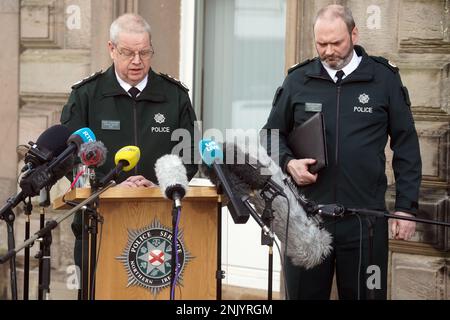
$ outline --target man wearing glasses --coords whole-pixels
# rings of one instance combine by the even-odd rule
[[[104,143],[108,151],[106,163],[95,171],[98,176],[104,175],[114,168],[114,155],[121,148],[128,145],[134,145],[140,147],[141,155],[139,163],[131,172],[121,174],[117,181],[123,186],[132,187],[152,187],[157,181],[154,169],[156,160],[166,154],[170,154],[179,141],[171,141],[172,132],[177,129],[185,129],[190,135],[190,141],[181,141],[191,147],[191,154],[186,157],[192,159],[194,152],[194,123],[196,117],[188,95],[188,90],[181,83],[166,75],[157,73],[151,69],[152,58],[154,54],[151,38],[151,30],[149,25],[141,16],[133,14],[124,14],[114,21],[110,28],[110,39],[108,46],[113,65],[104,73],[100,72],[74,85],[69,99],[62,112],[61,123],[65,125],[72,131],[85,127],[92,129],[98,140]],[[80,265],[79,247],[81,242],[81,216],[76,215],[72,227],[77,239],[75,247],[75,262]],[[191,160],[186,166],[188,179],[192,178],[198,170]]]

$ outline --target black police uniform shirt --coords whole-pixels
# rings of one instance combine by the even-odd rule
[[[280,165],[285,171],[289,161],[295,158],[287,143],[287,138],[294,128],[300,125],[317,112],[323,112],[325,121],[329,166],[320,171],[316,183],[301,189],[307,197],[321,204],[340,204],[350,208],[385,209],[385,194],[387,187],[387,179],[385,173],[385,148],[389,135],[391,139],[390,146],[394,152],[393,167],[396,180],[396,210],[416,214],[418,207],[418,199],[421,176],[421,160],[418,139],[410,107],[408,91],[402,84],[397,68],[384,58],[368,56],[362,47],[355,45],[355,51],[362,59],[358,67],[339,84],[334,82],[323,67],[319,58],[306,61],[290,69],[288,75],[274,97],[273,107],[264,129],[279,129],[280,139],[279,149]]]
[[[194,150],[194,124],[196,117],[188,95],[188,91],[181,83],[166,75],[158,74],[152,70],[149,71],[147,85],[135,100],[119,85],[113,64],[105,73],[99,72],[75,85],[67,103],[64,107],[61,116],[61,123],[73,131],[83,127],[89,127],[94,133],[98,141],[103,141],[108,151],[107,162],[96,170],[99,176],[104,175],[115,167],[114,156],[118,150],[127,145],[134,145],[139,147],[141,152],[140,160],[134,170],[121,173],[118,179],[119,184],[131,175],[141,175],[153,182],[157,183],[154,166],[158,158],[166,154],[170,154],[179,141],[171,141],[171,136],[175,129],[186,129],[190,136],[190,141],[186,141],[190,147],[191,163],[185,163],[189,180],[197,173],[198,166],[193,164]]]

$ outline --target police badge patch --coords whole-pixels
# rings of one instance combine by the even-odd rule
[[[170,286],[171,273],[172,239],[172,233],[170,229],[164,226],[156,219],[155,219],[150,226],[137,230],[128,230],[128,243],[122,255],[115,258],[123,263],[128,275],[128,282],[127,287],[134,286],[139,286],[150,290],[155,295],[165,288]],[[185,247],[183,239],[183,232],[180,230],[177,242],[177,250],[178,272],[177,285],[182,285],[182,280],[183,272],[187,263],[193,258]]]

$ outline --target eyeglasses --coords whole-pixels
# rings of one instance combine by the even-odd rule
[[[126,59],[133,60],[137,53],[139,55],[140,59],[145,60],[146,60],[152,57],[154,53],[154,51],[153,49],[149,49],[137,51],[135,51],[125,48],[119,49],[116,45],[115,48],[116,48],[118,53]]]

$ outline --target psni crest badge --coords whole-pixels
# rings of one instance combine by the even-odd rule
[[[155,295],[165,288],[170,286],[173,235],[171,229],[163,226],[156,218],[150,226],[137,230],[128,230],[128,243],[122,255],[116,258],[122,262],[128,274],[128,282],[127,287],[134,286],[139,286],[148,289]],[[183,236],[183,232],[180,230],[177,241],[177,258],[178,272],[177,285],[182,285],[183,275],[184,270],[188,262],[193,258],[187,250],[184,243]]]

